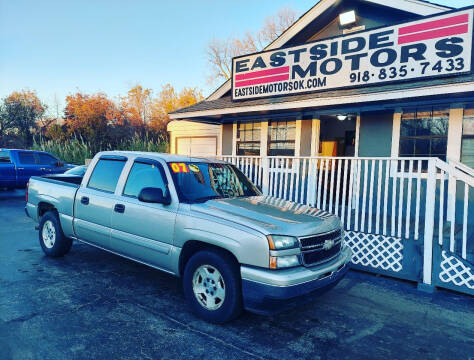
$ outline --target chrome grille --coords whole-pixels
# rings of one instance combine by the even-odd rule
[[[307,266],[311,266],[323,263],[331,260],[337,256],[340,252],[342,247],[342,230],[338,229],[327,233],[303,237],[299,238],[301,248],[303,265]],[[333,245],[326,248],[324,247],[330,245]]]

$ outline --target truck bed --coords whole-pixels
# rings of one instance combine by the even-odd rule
[[[83,178],[78,176],[48,175],[49,176],[39,177],[35,176],[30,178],[28,189],[28,200],[26,207],[28,215],[36,221],[38,221],[38,213],[41,212],[41,207],[44,202],[52,205],[57,209],[63,230],[66,236],[74,236],[73,225],[73,218],[74,204],[76,193]]]
[[[42,177],[45,178],[73,184],[80,185],[82,181],[83,177],[81,176],[75,175],[59,174],[56,174],[52,175],[47,175]]]

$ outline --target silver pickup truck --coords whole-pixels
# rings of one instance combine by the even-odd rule
[[[113,151],[97,153],[83,176],[31,177],[27,192],[26,214],[39,223],[39,240],[44,253],[49,256],[62,256],[70,250],[73,239],[80,241],[181,277],[187,302],[197,315],[210,322],[222,323],[237,317],[243,308],[261,314],[273,313],[292,306],[301,301],[306,301],[337,284],[347,271],[352,251],[343,244],[341,224],[338,218],[315,208],[263,195],[235,165],[220,161],[163,154]]]

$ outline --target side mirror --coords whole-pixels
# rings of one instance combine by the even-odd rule
[[[160,203],[164,205],[168,205],[172,202],[169,196],[164,196],[162,189],[158,188],[150,187],[146,187],[141,190],[138,197],[138,200],[143,202],[150,203]]]
[[[62,167],[65,165],[60,161],[59,160],[56,164],[57,167]]]

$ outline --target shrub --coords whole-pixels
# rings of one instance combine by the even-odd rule
[[[85,164],[85,159],[92,158],[97,151],[114,150],[140,151],[153,152],[168,152],[168,143],[163,137],[153,138],[146,136],[142,138],[137,135],[130,138],[121,140],[114,144],[107,143],[101,144],[97,150],[91,144],[80,137],[74,137],[66,141],[48,140],[42,137],[35,139],[32,147],[34,150],[47,151],[61,159],[64,162],[76,164]]]

